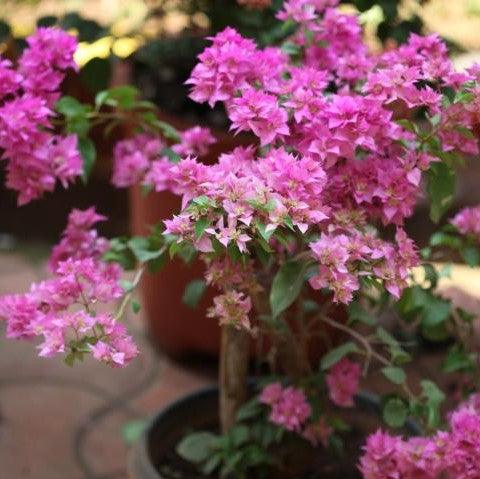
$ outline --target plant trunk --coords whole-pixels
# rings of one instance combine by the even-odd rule
[[[234,423],[237,412],[239,408],[247,399],[247,382],[248,364],[250,353],[250,336],[245,331],[237,329],[231,325],[222,326],[219,379],[220,393],[219,401],[220,407],[220,422],[222,433],[227,432]]]
[[[290,378],[296,380],[301,378],[310,372],[310,366],[308,358],[307,351],[302,350],[293,334],[282,336],[276,343],[277,353],[277,359],[280,370]]]

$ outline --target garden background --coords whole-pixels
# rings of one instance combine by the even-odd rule
[[[71,371],[59,360],[38,360],[32,347],[0,338],[0,478],[67,479],[110,479],[126,477],[128,444],[135,439],[149,414],[187,392],[216,380],[216,365],[204,344],[197,348],[192,340],[163,346],[175,355],[174,360],[162,352],[151,331],[156,319],[144,307],[138,314],[129,313],[128,321],[142,347],[142,354],[129,368],[113,371],[89,359]],[[0,52],[7,57],[16,55],[25,37],[39,25],[58,24],[78,34],[81,42],[76,59],[81,68],[80,76],[67,79],[64,88],[88,99],[105,87],[133,82],[147,99],[156,102],[166,119],[181,127],[197,122],[213,127],[224,142],[231,141],[225,131],[225,119],[220,109],[209,113],[188,100],[183,83],[194,64],[195,56],[203,47],[203,36],[233,22],[240,30],[266,43],[275,32],[271,14],[253,12],[229,1],[147,0],[76,0],[14,1],[0,0]],[[30,283],[46,276],[45,263],[49,249],[63,229],[70,208],[101,204],[110,220],[101,231],[107,236],[124,234],[136,226],[136,216],[152,206],[141,203],[135,193],[113,188],[110,184],[111,164],[110,147],[99,132],[97,146],[98,156],[88,185],[58,190],[44,199],[16,210],[14,194],[0,186],[0,294],[25,290]],[[383,1],[376,2],[362,1],[344,5],[345,9],[361,8],[371,48],[379,50],[403,39],[411,31],[437,32],[448,41],[457,64],[462,67],[480,59],[480,0]],[[443,278],[444,293],[470,305],[480,314],[480,272],[453,265],[450,278]],[[480,168],[461,171],[458,185],[459,195],[455,209],[479,202]],[[433,226],[413,217],[407,226],[410,233],[422,246]],[[181,325],[191,313],[179,294],[172,309]],[[421,367],[433,369],[436,364],[434,351]]]

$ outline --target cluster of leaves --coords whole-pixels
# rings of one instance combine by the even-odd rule
[[[377,29],[376,33],[379,39],[384,43],[392,38],[398,43],[403,43],[407,40],[410,33],[421,33],[423,26],[422,18],[415,14],[410,18],[406,19],[402,19],[400,13],[401,4],[404,3],[400,0],[348,0],[344,2],[353,4],[362,12],[366,11],[375,6],[380,6],[383,16],[383,18]],[[429,2],[428,0],[421,0],[417,3],[422,4]]]
[[[63,117],[65,133],[78,135],[79,149],[84,161],[84,172],[83,176],[84,182],[88,179],[93,169],[97,157],[95,144],[89,136],[91,129],[96,126],[103,126],[103,132],[105,136],[110,135],[114,129],[122,127],[126,120],[132,127],[141,125],[145,130],[155,132],[172,141],[178,142],[180,138],[178,131],[170,125],[158,119],[156,105],[141,99],[139,90],[132,86],[126,85],[103,90],[97,93],[93,105],[82,103],[72,96],[64,96],[57,102],[55,109]],[[173,151],[168,148],[163,153],[170,156],[172,161],[178,161]]]
[[[235,477],[247,479],[250,470],[255,469],[255,472],[272,465],[273,457],[268,450],[273,446],[280,443],[286,434],[284,429],[269,422],[266,418],[265,409],[255,397],[242,406],[237,413],[237,422],[227,433],[220,435],[205,431],[194,432],[184,437],[178,444],[176,448],[177,454],[184,459],[197,465],[202,472],[207,475],[218,469],[221,477],[226,477],[233,473]]]

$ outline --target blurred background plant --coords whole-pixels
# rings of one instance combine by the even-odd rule
[[[283,0],[36,0],[3,0],[0,18],[0,42],[5,43],[10,37],[9,49],[12,54],[23,47],[24,37],[34,29],[35,25],[58,25],[68,30],[76,31],[81,42],[77,60],[82,67],[81,79],[86,89],[93,93],[115,83],[132,81],[140,88],[146,98],[155,102],[166,112],[180,117],[186,121],[206,123],[220,128],[226,125],[221,111],[199,106],[189,101],[184,83],[193,67],[196,57],[206,44],[205,35],[214,34],[230,24],[244,35],[253,38],[261,45],[276,43],[290,33],[275,18],[275,13],[281,6]],[[343,0],[343,9],[360,11],[371,47],[378,50],[405,41],[410,32],[437,31],[460,48],[480,48],[480,40],[476,34],[480,21],[480,0],[460,0],[456,2],[441,0]],[[128,59],[129,73],[120,73],[114,66],[119,59]],[[458,28],[458,18],[467,19],[473,27]],[[456,36],[459,31],[466,33],[466,43]]]

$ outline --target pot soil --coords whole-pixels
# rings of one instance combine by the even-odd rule
[[[129,463],[130,479],[217,479],[219,475],[204,476],[194,466],[177,455],[174,448],[184,436],[194,431],[207,430],[218,433],[218,388],[212,387],[187,396],[169,406],[154,417],[140,440],[132,450]],[[376,430],[379,424],[379,406],[375,398],[367,394],[362,394],[356,399],[357,407],[351,410],[342,410],[342,416],[352,428],[344,437],[345,450],[341,456],[337,456],[321,447],[314,448],[303,442],[301,448],[286,451],[285,463],[290,466],[289,470],[272,472],[271,477],[275,479],[362,479],[356,467],[366,435]],[[418,432],[414,423],[408,423],[407,432],[414,434]]]

